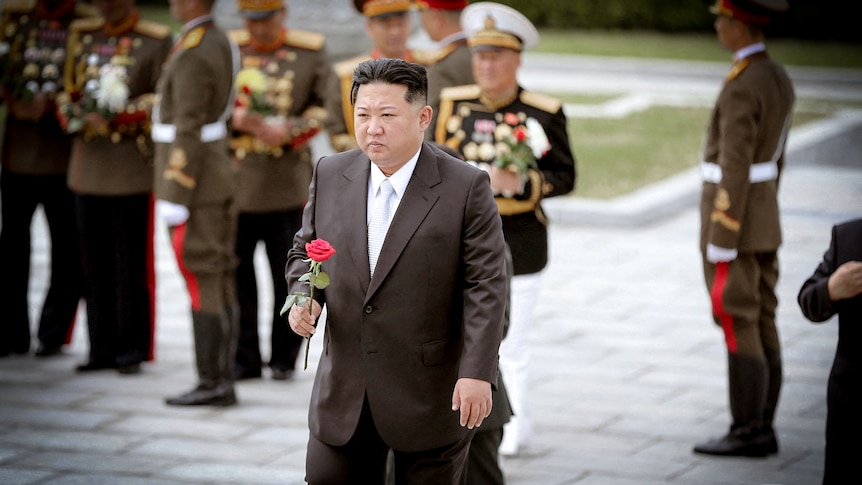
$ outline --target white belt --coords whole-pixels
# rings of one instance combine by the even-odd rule
[[[227,129],[224,121],[219,121],[202,126],[200,134],[200,141],[204,143],[216,141],[227,137]],[[151,136],[153,141],[159,143],[172,143],[176,138],[176,126],[171,124],[153,123],[151,130]]]
[[[779,174],[777,162],[770,161],[752,164],[749,171],[749,183],[759,183],[777,179]],[[701,162],[701,175],[703,181],[717,184],[721,182],[722,178],[722,169],[718,164],[709,162]]]

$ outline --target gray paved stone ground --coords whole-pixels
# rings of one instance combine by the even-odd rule
[[[534,444],[503,463],[509,484],[816,484],[821,478],[826,381],[837,337],[835,320],[817,327],[803,319],[794,300],[798,289],[828,247],[830,225],[862,214],[862,116],[854,110],[791,134],[791,153],[780,191],[785,242],[780,252],[782,272],[778,316],[784,352],[785,381],[776,424],[782,452],[766,459],[709,458],[692,454],[693,443],[724,432],[728,424],[724,352],[721,331],[711,323],[697,249],[696,176],[691,172],[614,201],[598,202],[575,198],[557,199],[551,205],[551,259],[536,306],[536,322],[532,337],[532,411],[536,421]],[[312,341],[311,367],[289,383],[266,379],[237,384],[241,405],[227,409],[165,407],[163,397],[188,389],[194,381],[188,300],[160,226],[157,244],[158,300],[157,358],[139,376],[121,376],[112,372],[78,375],[71,369],[85,358],[88,346],[83,319],[63,356],[45,360],[23,355],[0,359],[0,484],[105,484],[302,483],[308,398],[320,346]],[[32,308],[34,314],[46,286],[48,240],[40,216],[34,225]],[[641,86],[652,77],[639,70],[614,75],[615,83]],[[554,70],[577,70],[586,77],[588,64],[554,64]],[[680,96],[711,96],[716,86],[701,91],[676,88]],[[686,75],[672,69],[666,85]],[[859,96],[858,73],[848,97]],[[530,60],[538,71],[545,59]],[[271,283],[261,279],[264,294]],[[574,89],[591,89],[583,83]]]

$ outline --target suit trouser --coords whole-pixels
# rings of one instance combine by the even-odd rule
[[[89,362],[104,364],[130,365],[153,359],[155,280],[153,237],[154,202],[151,193],[120,196],[102,196],[80,195],[76,197],[79,225],[85,262],[85,272],[88,290],[87,316],[90,344]]]
[[[171,242],[179,269],[186,283],[192,309],[198,377],[202,384],[213,385],[213,381],[232,381],[231,367],[234,361],[236,348],[237,305],[234,252],[236,232],[236,213],[231,199],[220,202],[191,208],[187,222],[169,228]],[[220,348],[213,349],[214,344]]]
[[[329,445],[310,435],[306,459],[306,481],[311,485],[382,485],[387,482],[387,458],[389,454],[389,447],[380,436],[375,426],[366,397],[357,427],[349,442],[342,446]],[[438,448],[417,452],[406,452],[394,450],[393,471],[395,485],[414,485],[465,484],[469,446],[476,429],[468,431],[460,441]]]
[[[704,276],[710,294],[714,321],[723,329],[728,355],[729,396],[733,423],[732,428],[755,432],[764,427],[771,428],[778,402],[782,380],[781,348],[775,320],[777,302],[775,287],[780,273],[776,252],[763,253],[740,253],[733,262],[713,264],[704,260]]]
[[[263,213],[240,213],[238,219],[236,253],[238,261],[236,273],[240,314],[239,334],[236,359],[237,366],[248,369],[260,369],[262,365],[258,328],[258,290],[253,256],[259,242],[263,242],[268,259],[273,291],[273,302],[271,322],[271,351],[269,367],[284,370],[293,370],[303,339],[290,330],[287,317],[279,314],[287,294],[287,284],[284,274],[287,261],[287,253],[292,245],[293,238],[301,224],[302,208],[293,210]]]
[[[0,238],[0,269],[4,290],[2,296],[4,314],[0,328],[0,351],[25,352],[29,350],[31,337],[28,304],[28,296],[31,250],[31,227],[33,215],[38,205],[42,205],[51,239],[50,285],[41,310],[38,332],[39,340],[48,346],[58,346],[68,342],[80,300],[83,295],[83,279],[79,239],[76,225],[74,196],[66,187],[66,174],[48,175],[15,174],[4,169],[0,175],[0,204],[2,208]]]

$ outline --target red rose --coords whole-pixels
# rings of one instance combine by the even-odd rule
[[[249,95],[252,93],[251,88],[247,85],[242,85],[241,88],[241,90],[244,94]]]
[[[316,262],[321,263],[327,260],[337,251],[325,240],[318,238],[306,244],[305,249],[309,258]]]
[[[520,127],[516,128],[514,132],[515,138],[518,143],[522,143],[526,140],[528,136],[526,128],[523,126],[518,126]]]

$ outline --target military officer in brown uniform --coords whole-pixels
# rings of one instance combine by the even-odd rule
[[[121,373],[134,374],[140,372],[140,362],[153,359],[155,278],[153,246],[152,148],[149,139],[150,114],[157,80],[172,44],[169,27],[140,18],[134,0],[95,0],[102,17],[75,21],[71,24],[65,75],[66,89],[58,104],[62,123],[75,138],[68,176],[68,186],[75,192],[87,287],[87,317],[90,345],[89,360],[77,367],[79,371],[115,368]]]
[[[233,382],[233,367],[238,314],[236,295],[234,246],[236,229],[235,191],[235,172],[229,152],[227,122],[233,107],[233,80],[239,69],[239,53],[235,44],[215,26],[211,12],[213,0],[170,0],[172,15],[185,25],[159,81],[157,92],[159,99],[154,111],[152,137],[156,144],[155,187],[159,210],[169,228],[171,241],[181,273],[185,279],[191,303],[198,385],[189,392],[165,399],[168,405],[207,405],[228,406],[237,403]]]
[[[330,116],[326,125],[333,148],[337,151],[345,151],[357,147],[353,127],[353,107],[350,101],[350,93],[354,70],[362,62],[370,59],[389,58],[396,58],[429,66],[433,58],[432,52],[417,51],[408,47],[407,43],[412,27],[411,13],[414,8],[413,0],[354,0],[354,7],[366,17],[366,32],[373,45],[372,51],[334,64],[335,76],[331,79],[326,104]]]
[[[784,69],[767,55],[762,29],[772,14],[788,9],[785,0],[718,0],[710,9],[716,15],[715,28],[722,46],[733,53],[735,63],[726,78],[711,115],[702,162],[701,237],[705,282],[711,298],[713,320],[723,329],[728,357],[729,389],[732,424],[727,435],[694,446],[694,452],[717,455],[762,456],[779,451],[772,424],[778,401],[782,378],[780,342],[775,322],[777,299],[774,291],[779,269],[777,250],[782,240],[777,195],[779,178],[784,162],[784,151],[795,98],[792,83]]]
[[[439,44],[439,48],[428,67],[428,103],[434,111],[431,125],[432,129],[426,130],[426,140],[433,141],[440,100],[440,92],[446,87],[474,84],[471,63],[471,52],[460,22],[460,15],[469,2],[465,0],[419,0],[417,3],[423,28],[431,39]]]
[[[324,37],[316,33],[284,28],[287,13],[283,0],[239,0],[238,7],[245,19],[246,29],[228,32],[240,47],[244,67],[237,78],[237,102],[233,114],[233,137],[231,144],[239,169],[237,200],[239,211],[236,251],[238,260],[237,280],[240,314],[240,326],[235,369],[236,378],[261,377],[262,360],[258,332],[258,296],[253,255],[259,241],[264,243],[273,283],[273,302],[271,326],[271,353],[268,364],[274,380],[282,380],[291,378],[303,339],[291,331],[280,311],[287,293],[286,281],[283,276],[294,234],[300,228],[302,209],[307,197],[313,166],[308,141],[321,130],[327,112],[323,108],[327,82],[331,71],[324,46]],[[257,106],[251,102],[250,96],[257,96],[265,106]]]
[[[435,141],[460,152],[466,160],[489,170],[506,241],[512,253],[514,272],[511,281],[511,309],[508,333],[500,348],[500,364],[515,416],[506,424],[500,452],[506,455],[518,454],[520,447],[529,443],[532,434],[527,399],[529,348],[528,341],[535,298],[540,288],[541,272],[548,260],[547,221],[541,206],[542,198],[571,193],[575,183],[575,163],[567,132],[567,121],[560,101],[545,95],[525,90],[517,84],[516,75],[522,51],[538,43],[538,34],[528,19],[512,8],[492,2],[469,4],[462,13],[462,22],[472,53],[473,76],[478,84],[446,88],[441,93],[440,112],[435,131]],[[506,143],[514,143],[518,138],[520,145],[528,144],[536,164],[530,168],[526,163],[516,171],[496,166],[495,161],[500,160],[510,151],[499,148]]]
[[[73,195],[65,185],[71,142],[63,133],[54,114],[56,95],[64,89],[62,77],[69,24],[75,19],[99,15],[93,6],[70,0],[4,0],[0,22],[0,99],[7,105],[0,180],[2,229],[0,233],[0,275],[2,279],[4,315],[0,324],[0,356],[29,352],[31,344],[30,320],[28,313],[28,293],[31,246],[30,236],[32,217],[38,205],[42,206],[51,236],[51,275],[50,286],[42,306],[38,329],[39,344],[36,356],[56,355],[68,340],[83,290],[83,280],[75,217]]]

